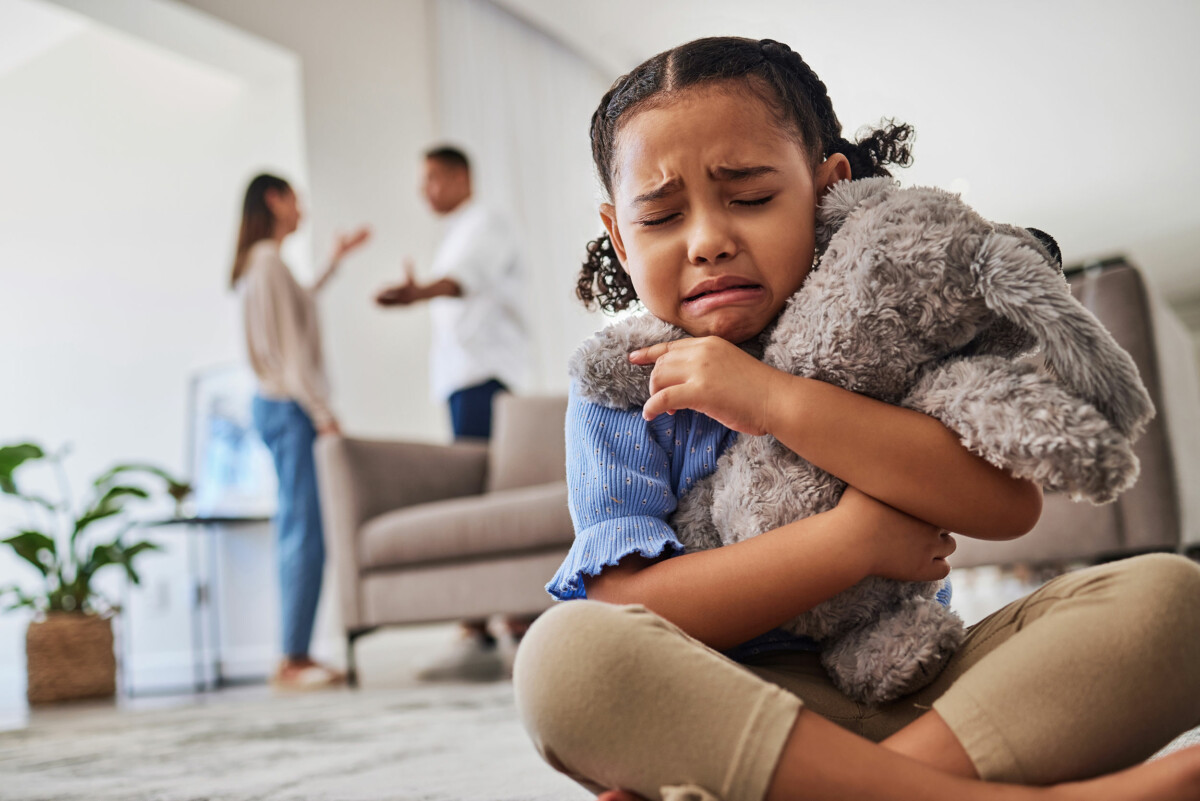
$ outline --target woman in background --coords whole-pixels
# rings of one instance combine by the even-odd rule
[[[282,659],[271,682],[282,689],[312,689],[341,683],[343,675],[310,659],[309,648],[322,580],[325,552],[312,446],[317,435],[340,435],[340,426],[329,405],[329,389],[324,370],[315,295],[335,273],[343,257],[369,239],[367,226],[338,237],[329,265],[310,288],[300,285],[280,256],[281,242],[297,229],[302,214],[294,191],[284,179],[263,173],[252,180],[246,191],[231,284],[242,295],[247,351],[258,385],[253,404],[253,423],[272,454],[278,478],[277,532],[282,621]]]

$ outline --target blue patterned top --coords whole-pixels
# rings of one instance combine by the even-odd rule
[[[546,588],[558,600],[586,598],[583,576],[594,576],[635,552],[649,558],[680,555],[686,551],[668,522],[682,494],[715,470],[718,457],[736,440],[737,433],[704,415],[686,409],[645,422],[639,409],[615,410],[582,400],[572,387],[566,419],[567,474],[570,510],[576,536],[569,554]],[[733,659],[744,659],[757,654],[783,650],[818,650],[813,641],[776,629],[726,652]]]
[[[566,418],[567,477],[569,488],[569,506],[576,537],[566,558],[545,589],[558,600],[586,599],[583,576],[595,576],[634,552],[648,558],[679,555],[686,551],[668,522],[681,496],[716,469],[717,458],[735,441],[738,434],[705,415],[686,409],[645,422],[639,409],[615,410],[580,399],[572,386]],[[775,651],[820,650],[813,640],[775,629],[725,652],[736,661]],[[943,604],[949,604],[949,582],[937,596]]]

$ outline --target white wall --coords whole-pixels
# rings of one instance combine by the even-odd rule
[[[829,2],[822,0],[607,0],[603,3],[569,3],[558,0],[495,0],[560,35],[582,53],[607,66],[611,80],[657,52],[701,36],[732,35],[781,39],[800,52],[826,83],[847,136],[884,116],[895,116],[916,126],[915,165],[899,174],[904,182],[952,187],[990,218],[1042,228],[1058,238],[1068,263],[1121,251],[1129,254],[1172,300],[1200,297],[1200,205],[1194,198],[1200,167],[1194,143],[1200,112],[1195,85],[1200,72],[1200,50],[1194,43],[1200,24],[1200,4],[1190,0],[1091,0],[1017,0],[967,3],[944,0]]]
[[[296,53],[302,65],[309,180],[300,188],[306,199],[317,262],[327,254],[335,232],[365,221],[374,226],[375,240],[346,261],[342,274],[324,292],[320,303],[328,367],[334,391],[334,405],[348,434],[442,440],[450,437],[446,412],[428,399],[428,321],[426,309],[384,310],[374,307],[370,298],[382,284],[399,279],[399,266],[407,253],[428,265],[437,242],[438,225],[418,195],[421,154],[435,136],[428,18],[425,0],[347,0],[335,3],[318,0],[185,0],[189,6]]]
[[[155,0],[90,4],[95,17],[37,0],[1,0],[0,29],[20,39],[24,27],[66,31],[66,35],[42,37],[43,46],[6,61],[0,74],[0,294],[0,369],[6,389],[0,395],[0,443],[34,439],[53,449],[71,445],[67,481],[80,497],[93,475],[117,461],[148,461],[184,473],[186,395],[190,375],[196,369],[242,358],[237,300],[226,288],[239,193],[252,172],[266,165],[306,181],[298,62],[292,55]],[[11,669],[25,621],[22,615],[0,615],[0,674]],[[0,584],[31,575],[0,552]],[[54,497],[59,488],[51,473],[30,472],[34,488]],[[24,520],[11,502],[0,506],[0,531]],[[141,570],[153,575],[153,556],[146,556]]]

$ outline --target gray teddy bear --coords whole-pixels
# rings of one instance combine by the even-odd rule
[[[1135,481],[1139,467],[1131,445],[1155,412],[1133,362],[1097,320],[1073,298],[1056,260],[1037,237],[1023,229],[987,222],[954,195],[932,188],[901,188],[887,177],[838,182],[823,198],[818,209],[817,265],[772,326],[745,348],[771,366],[931,415],[952,430],[971,451],[1014,475],[1095,503],[1109,502]],[[822,642],[822,661],[837,686],[849,696],[873,706],[917,690],[933,680],[963,640],[963,622],[935,597],[944,582],[906,582],[870,577],[785,624],[787,630]],[[731,544],[836,506],[846,483],[807,462],[771,436],[742,436],[722,456],[714,473],[683,496],[670,522],[688,551]],[[688,335],[644,313],[613,324],[585,343],[571,360],[571,375],[582,398],[614,409],[638,408],[648,400],[650,367],[630,364],[626,355],[635,349]],[[1044,365],[1026,358],[1040,345]]]

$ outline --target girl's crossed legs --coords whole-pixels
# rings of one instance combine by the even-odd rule
[[[976,784],[961,775],[973,773],[984,780],[1035,785],[1082,780],[1139,764],[1181,732],[1200,723],[1200,567],[1180,557],[1154,554],[1064,575],[972,627],[965,644],[934,683],[920,692],[874,711],[858,706],[831,687],[814,654],[776,654],[746,666],[733,663],[644,609],[573,601],[551,610],[532,627],[517,655],[516,678],[519,710],[539,750],[551,765],[597,792],[619,787],[655,799],[663,787],[697,784],[725,801],[795,798],[920,798],[975,797],[1026,797],[1029,789]],[[1090,785],[1081,797],[1200,798],[1200,748]]]

